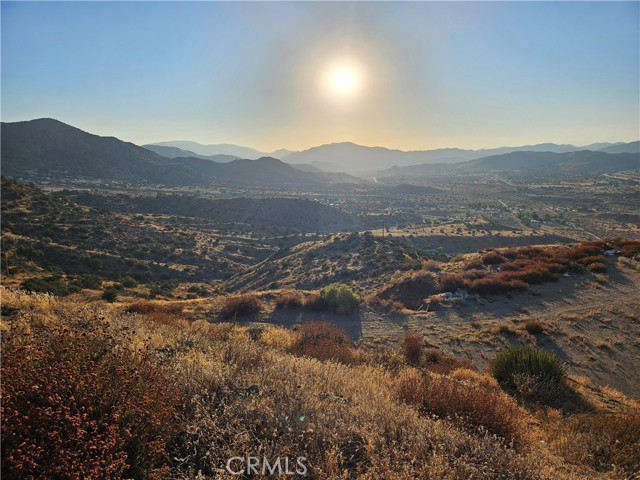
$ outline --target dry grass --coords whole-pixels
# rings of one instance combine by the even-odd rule
[[[449,418],[470,429],[485,428],[489,432],[502,438],[509,444],[519,447],[526,445],[528,438],[527,428],[524,421],[527,416],[526,412],[517,406],[516,401],[494,387],[488,387],[466,379],[452,378],[434,374],[425,374],[412,369],[408,369],[400,373],[396,381],[396,391],[401,400],[410,404],[418,405],[422,412],[436,415],[443,418]]]
[[[606,461],[634,469],[634,430],[625,430],[628,420],[608,428],[609,418],[593,414],[585,417],[585,435],[596,440],[595,432],[605,428],[604,440],[585,451],[606,453],[596,465],[590,455],[575,455],[577,466],[561,458],[568,452],[531,439],[551,434],[553,425],[544,424],[544,432],[528,422],[532,417],[482,375],[457,367],[448,376],[411,370],[393,373],[399,362],[398,355],[370,355],[371,363],[348,364],[314,358],[308,353],[328,337],[333,347],[344,344],[358,358],[358,350],[344,336],[327,326],[317,343],[318,330],[293,332],[282,329],[267,329],[255,340],[247,328],[198,321],[185,325],[156,323],[145,314],[127,314],[118,306],[74,303],[45,296],[3,291],[3,373],[2,476],[8,478],[223,478],[225,461],[234,455],[307,456],[311,478],[459,479],[482,478],[554,479],[613,478],[614,469]],[[302,356],[287,353],[303,344]]]

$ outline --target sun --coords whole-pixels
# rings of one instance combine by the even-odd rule
[[[352,59],[339,60],[325,65],[318,78],[323,96],[328,101],[328,105],[341,109],[349,107],[350,108],[356,105],[365,92],[367,84],[366,80],[367,76],[365,70],[360,62]]]
[[[335,72],[333,76],[333,84],[336,89],[340,91],[346,91],[351,90],[354,86],[354,76],[353,72],[345,69],[342,69]]]

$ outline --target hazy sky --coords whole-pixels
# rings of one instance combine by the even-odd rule
[[[302,149],[325,143],[345,141],[404,149],[423,149],[450,146],[473,148],[553,142],[583,145],[601,141],[631,141],[640,138],[640,11],[638,2],[476,2],[470,3],[406,2],[350,3],[128,2],[2,2],[2,121],[52,117],[93,133],[111,135],[140,144],[169,140],[192,140],[204,143],[236,143],[268,151],[278,148]],[[346,72],[350,83],[343,90],[330,82],[338,71]]]

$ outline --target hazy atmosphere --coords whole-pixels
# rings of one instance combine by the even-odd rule
[[[139,144],[173,140],[192,140],[202,143],[233,143],[270,151],[281,148],[299,150],[326,143],[346,141],[406,150],[444,147],[481,148],[553,142],[586,145],[596,142],[637,140],[639,128],[639,2],[420,2],[392,3],[302,2],[298,3],[242,2],[2,2],[2,120],[12,121],[52,117],[102,135],[111,135]]]
[[[640,2],[1,2],[0,243],[0,475],[3,480],[48,479],[175,480],[267,479],[354,480],[640,480]]]

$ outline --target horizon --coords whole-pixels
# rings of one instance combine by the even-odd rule
[[[29,118],[51,117],[100,135],[113,136],[139,145],[185,139],[203,144],[231,143],[270,152],[280,149],[299,151],[326,144],[349,142],[411,152],[443,148],[480,149],[547,143],[579,145],[636,141],[640,130],[639,2],[587,3],[294,3],[146,3],[2,2],[2,120],[11,122]]]
[[[195,143],[201,146],[231,146],[249,148],[265,154],[274,153],[281,150],[286,150],[291,153],[295,153],[322,147],[333,145],[349,144],[360,147],[371,148],[377,148],[406,153],[439,150],[460,150],[477,151],[514,148],[520,148],[529,146],[534,147],[547,144],[552,145],[574,147],[587,147],[599,144],[608,144],[612,145],[619,144],[631,143],[640,141],[640,136],[638,139],[627,141],[611,140],[607,141],[595,141],[583,145],[579,145],[568,143],[542,142],[538,143],[527,143],[520,145],[507,145],[493,146],[478,148],[462,148],[455,146],[444,146],[421,150],[405,150],[396,148],[392,148],[382,145],[366,145],[347,140],[333,142],[310,146],[301,150],[291,150],[284,147],[266,151],[255,147],[251,145],[242,145],[228,142],[214,143],[202,143],[187,139],[182,139],[164,140],[142,144],[130,142],[142,147],[146,145],[166,145],[174,143],[184,142]],[[50,117],[43,117],[26,120],[18,120],[10,122],[2,121],[2,123],[23,123],[41,120],[53,120],[83,131],[89,134],[101,137],[112,137],[114,136],[86,130],[78,125],[73,125],[58,119]],[[115,137],[120,140],[129,141],[121,138]]]

